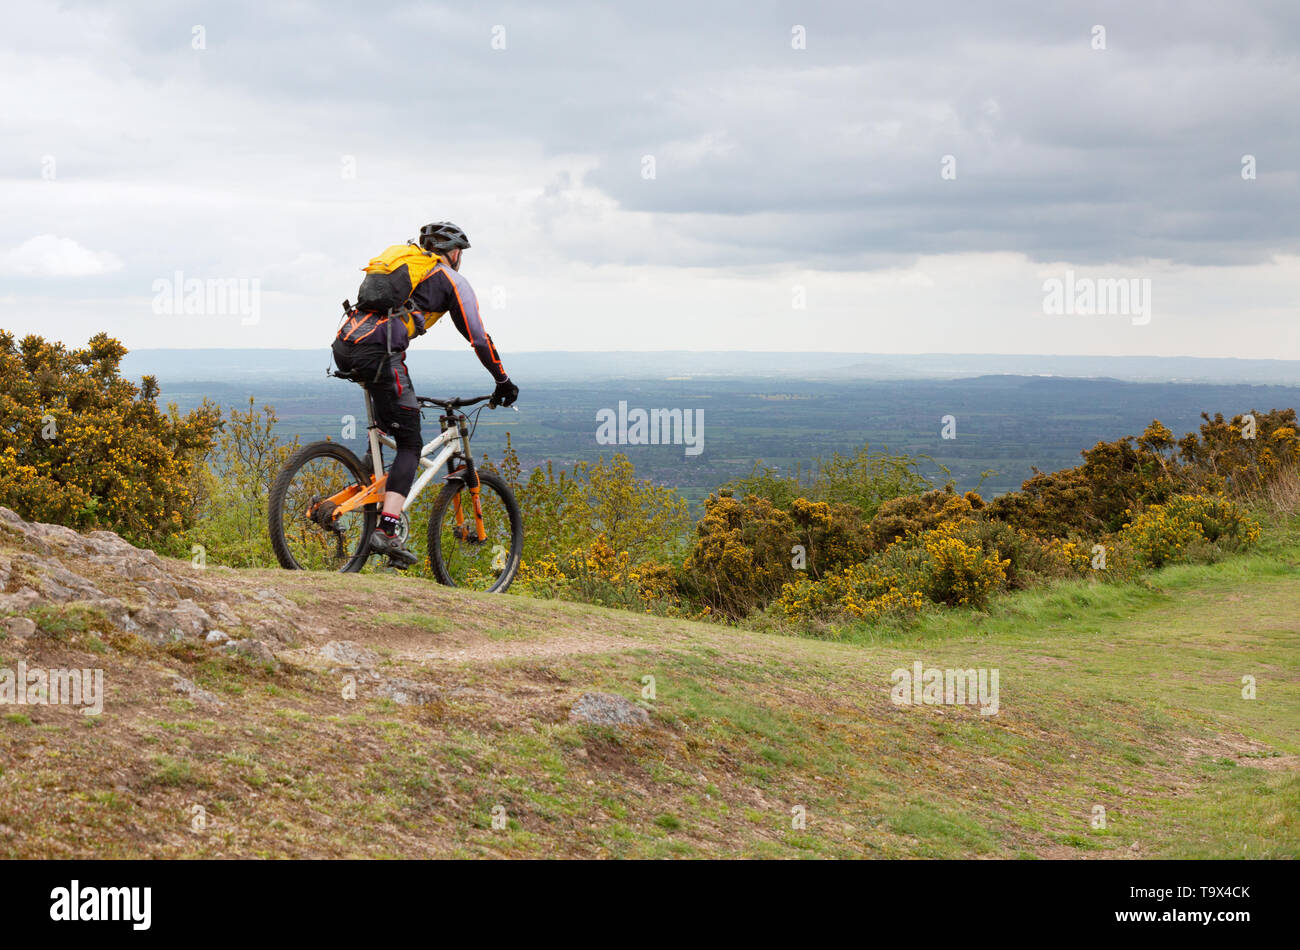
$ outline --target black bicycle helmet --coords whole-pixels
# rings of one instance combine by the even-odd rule
[[[462,229],[450,222],[443,221],[425,225],[420,230],[419,245],[425,249],[434,252],[441,252],[450,251],[457,248],[468,249],[471,245]]]

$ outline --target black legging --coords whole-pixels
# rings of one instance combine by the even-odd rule
[[[397,446],[397,450],[388,474],[386,489],[402,495],[407,495],[413,482],[421,450],[423,445],[419,427],[419,411],[402,408],[397,411],[402,416],[414,416],[414,424],[401,424],[388,429]]]
[[[397,451],[386,482],[386,489],[406,496],[412,484],[423,444],[418,403],[405,361],[405,350],[388,354],[384,343],[350,343],[337,338],[333,345],[334,358],[340,370],[352,374],[351,378],[363,383],[371,398],[376,422],[395,442]]]

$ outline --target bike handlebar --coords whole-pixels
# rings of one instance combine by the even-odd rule
[[[492,399],[492,394],[467,399],[457,398],[445,400],[438,399],[431,397],[417,396],[417,401],[424,406],[437,406],[449,410],[471,406]]]

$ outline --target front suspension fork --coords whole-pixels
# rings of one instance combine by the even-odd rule
[[[474,540],[480,543],[486,540],[486,529],[483,518],[481,499],[481,482],[472,458],[468,450],[468,433],[464,419],[453,419],[444,416],[440,418],[440,424],[444,432],[452,422],[458,425],[463,451],[448,461],[449,476],[463,481],[469,489],[474,521]],[[471,541],[470,532],[459,491],[453,498],[453,507],[455,522],[453,533],[458,540]],[[464,463],[460,469],[453,468],[458,458]]]

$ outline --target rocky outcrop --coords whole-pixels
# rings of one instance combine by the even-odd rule
[[[214,571],[163,558],[151,550],[137,548],[111,531],[98,531],[82,534],[62,526],[28,522],[9,509],[0,507],[0,615],[5,616],[3,626],[13,637],[38,635],[42,606],[82,608],[97,614],[106,632],[128,633],[157,646],[179,641],[200,641],[255,662],[275,664],[275,650],[295,640],[303,618],[298,607],[274,589],[258,588],[246,594],[230,583],[231,575],[221,569]]]

